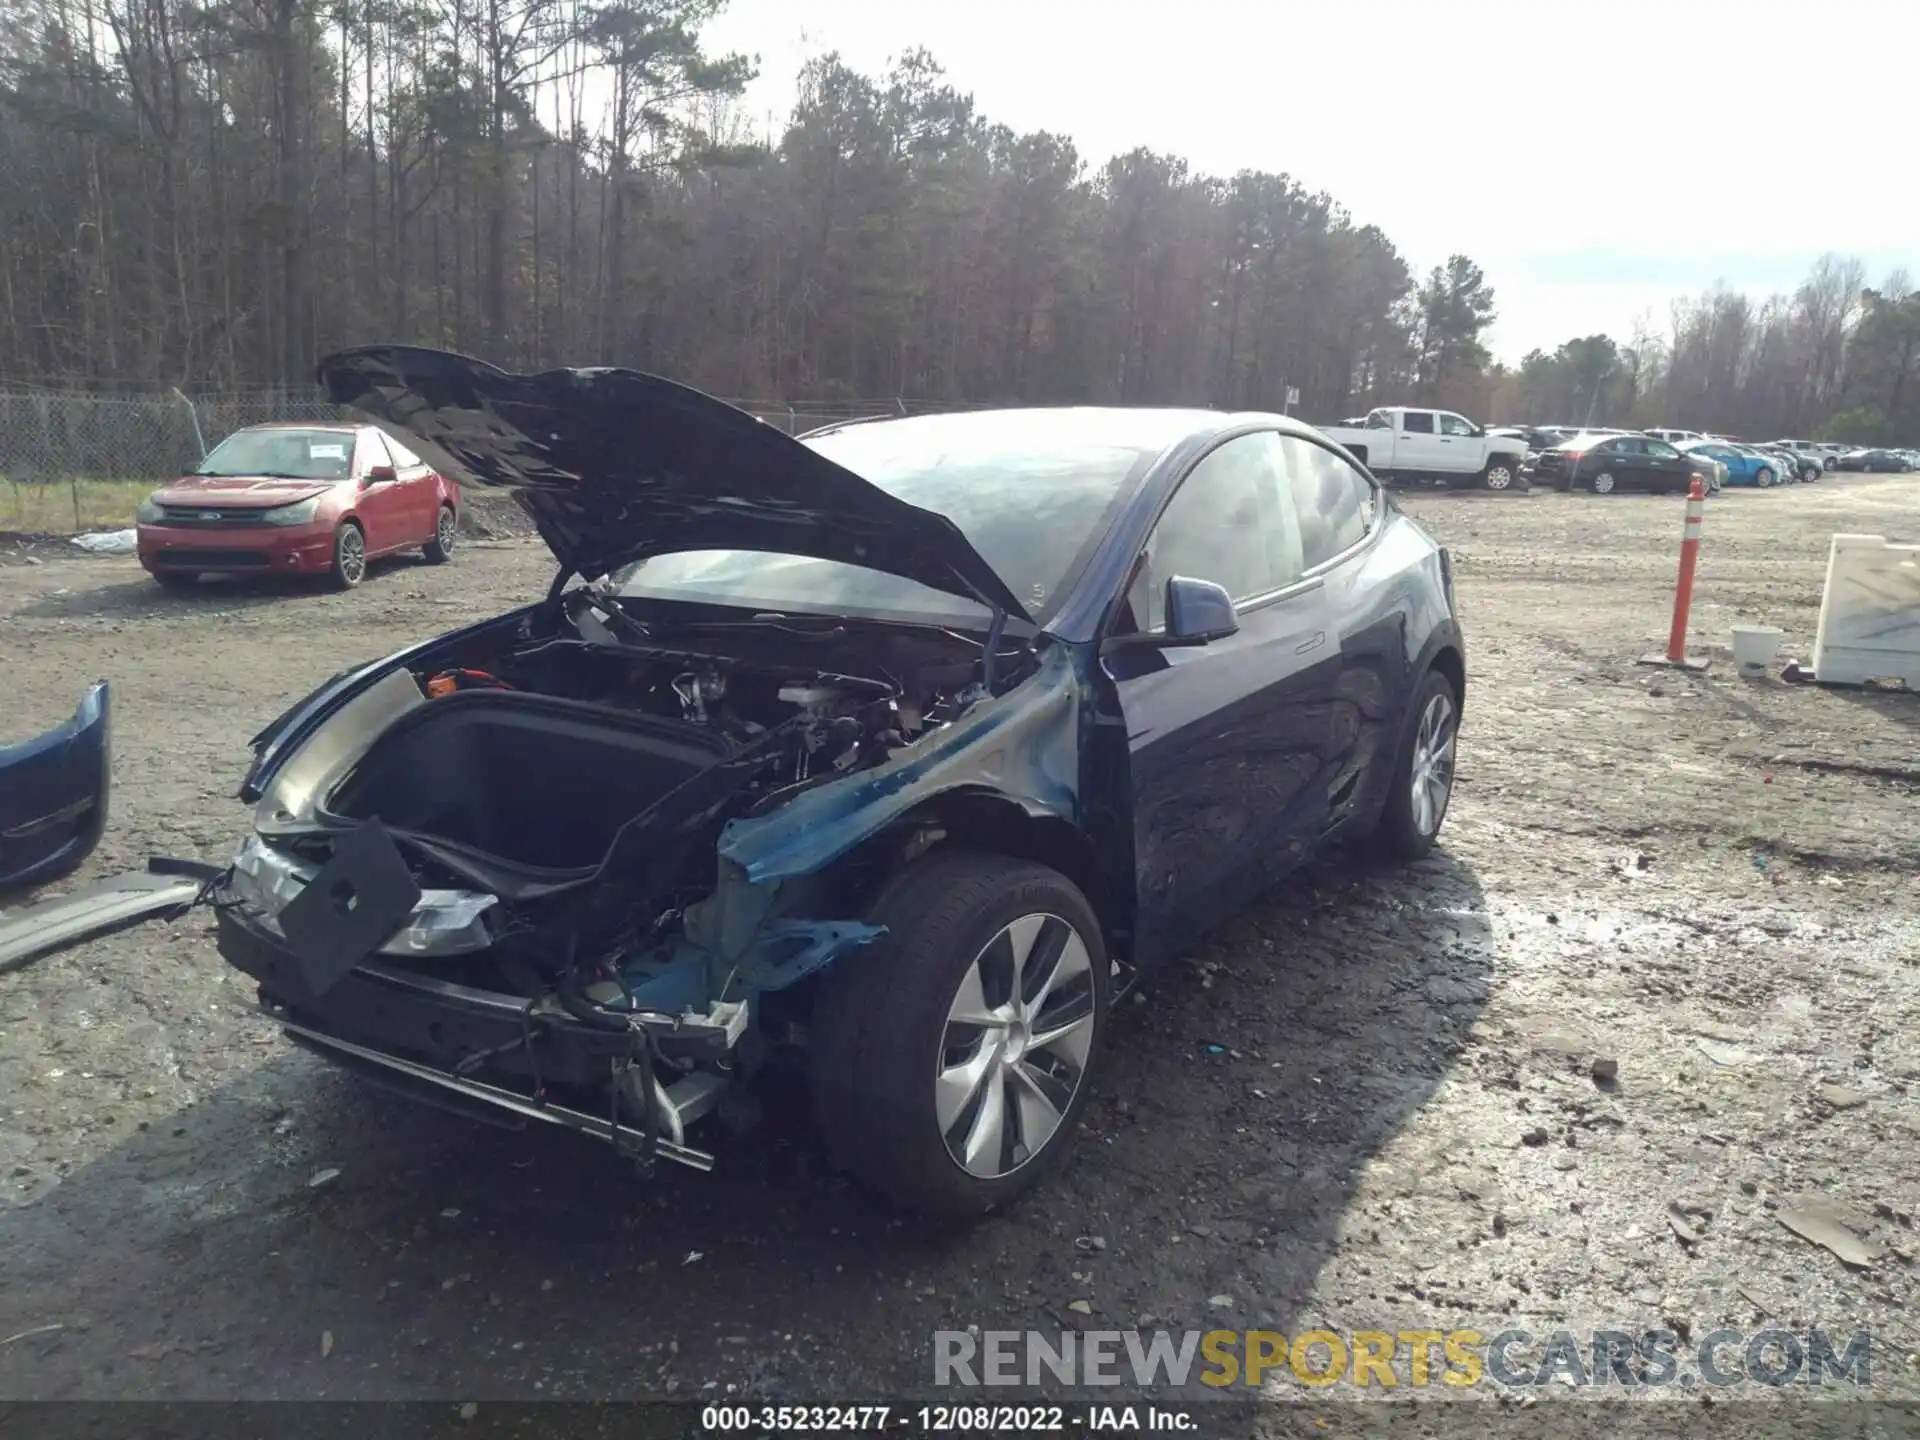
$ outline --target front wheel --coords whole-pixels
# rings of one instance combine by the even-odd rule
[[[1510,460],[1501,457],[1497,457],[1489,460],[1482,474],[1482,482],[1487,489],[1493,491],[1505,491],[1513,486],[1517,477],[1517,470]]]
[[[1616,479],[1609,471],[1601,471],[1594,476],[1591,482],[1591,487],[1594,493],[1602,495],[1613,493],[1616,487]]]
[[[328,578],[333,588],[344,591],[357,587],[364,578],[366,571],[365,537],[357,524],[351,521],[341,523],[335,534],[333,556]]]
[[[950,1220],[976,1217],[1012,1202],[1062,1160],[1087,1097],[1087,1077],[1104,1034],[1111,974],[1098,921],[1082,892],[1058,872],[1021,859],[973,851],[943,851],[919,861],[883,891],[869,916],[888,933],[835,963],[816,998],[810,1040],[813,1102],[820,1131],[835,1159],[854,1175],[916,1210]]]
[[[1757,471],[1755,478],[1757,486],[1761,488],[1771,488],[1775,483],[1775,473],[1769,468],[1763,467]]]
[[[1416,692],[1411,710],[1412,719],[1395,768],[1391,791],[1378,828],[1378,839],[1390,853],[1406,861],[1421,858],[1433,848],[1446,813],[1454,781],[1459,699],[1449,679],[1438,670],[1429,670]]]

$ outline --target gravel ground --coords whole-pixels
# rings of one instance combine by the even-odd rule
[[[666,1173],[643,1185],[589,1141],[479,1129],[368,1091],[287,1047],[215,954],[207,919],[144,927],[0,976],[0,1396],[11,1398],[395,1398],[459,1402],[638,1396],[833,1398],[931,1393],[930,1332],[982,1328],[1575,1329],[1870,1328],[1875,1393],[1920,1396],[1913,1217],[1919,1208],[1920,697],[1737,678],[1723,645],[1732,622],[1770,620],[1808,655],[1830,532],[1916,533],[1920,479],[1853,477],[1711,502],[1694,635],[1717,662],[1705,677],[1635,666],[1665,636],[1680,504],[1652,497],[1414,495],[1406,502],[1454,551],[1471,655],[1460,783],[1440,853],[1407,871],[1332,856],[1211,936],[1121,1019],[1069,1170],[1016,1212],[961,1234],[928,1234],[837,1179],[804,1129],[774,1122],[726,1149],[716,1174]],[[139,866],[153,852],[224,859],[246,820],[232,794],[249,733],[334,670],[538,595],[551,568],[537,540],[472,542],[450,567],[390,564],[352,595],[211,588],[186,598],[161,593],[130,560],[78,558],[47,545],[0,554],[0,672],[10,739],[55,723],[98,675],[116,685],[114,821],[83,879]],[[1854,1268],[1781,1221],[1811,1205],[1868,1252]],[[1779,1412],[1756,1408],[1729,1433],[1771,1434]],[[1287,1429],[1286,1408],[1233,1426]]]

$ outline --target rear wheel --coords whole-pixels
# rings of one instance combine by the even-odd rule
[[[945,1218],[971,1218],[1005,1205],[1032,1187],[1063,1158],[1087,1094],[1086,1080],[1104,1032],[1110,976],[1098,921],[1083,894],[1057,871],[999,854],[936,851],[884,890],[869,915],[888,934],[836,962],[817,996],[811,1032],[812,1093],[819,1129],[836,1159],[852,1174],[917,1210]]]
[[[1388,800],[1377,831],[1378,839],[1391,854],[1407,860],[1419,859],[1432,849],[1446,814],[1454,779],[1459,699],[1449,678],[1437,670],[1429,670],[1413,698],[1412,722],[1403,741]]]
[[[457,517],[452,506],[443,504],[439,510],[434,537],[423,548],[424,557],[431,563],[443,564],[451,559],[457,535]]]
[[[1591,487],[1594,493],[1603,495],[1612,493],[1616,488],[1616,479],[1611,472],[1603,470],[1597,473],[1591,481]]]
[[[364,578],[366,570],[365,538],[363,532],[355,522],[349,520],[342,523],[335,532],[332,566],[328,575],[334,589],[347,590],[357,587]]]
[[[1517,469],[1510,459],[1503,457],[1495,457],[1489,460],[1481,476],[1482,482],[1487,489],[1494,491],[1505,491],[1513,486],[1517,477]]]

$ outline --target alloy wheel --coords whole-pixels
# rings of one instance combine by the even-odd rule
[[[1412,815],[1415,825],[1424,836],[1436,833],[1445,813],[1453,781],[1456,734],[1453,704],[1447,695],[1435,694],[1422,712],[1417,728],[1410,772]]]
[[[455,542],[457,526],[455,515],[451,509],[443,507],[439,513],[436,532],[436,542],[442,554],[450,554]]]
[[[936,1117],[950,1158],[967,1173],[979,1179],[997,1179],[1024,1167],[1052,1142],[1085,1077],[1094,1037],[1095,999],[1089,951],[1075,927],[1054,914],[1029,914],[1012,921],[990,940],[963,973],[944,1025],[935,1078]]]
[[[357,585],[364,576],[366,563],[364,539],[358,529],[350,525],[341,530],[337,543],[337,562],[342,579],[349,585]]]
[[[1497,464],[1489,467],[1486,473],[1485,482],[1488,489],[1498,491],[1508,488],[1512,482],[1512,473],[1508,466]]]
[[[1615,489],[1615,479],[1610,472],[1602,471],[1595,476],[1592,483],[1593,490],[1598,494],[1609,494]]]

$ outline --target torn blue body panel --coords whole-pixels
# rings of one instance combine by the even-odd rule
[[[90,687],[70,719],[40,736],[13,744],[0,744],[0,890],[42,884],[73,871],[95,849],[104,831],[108,812],[111,761],[109,685],[103,680]]]
[[[716,1000],[738,999],[759,992],[782,990],[830,963],[849,950],[871,943],[885,933],[885,927],[850,921],[775,919],[762,922],[738,953],[725,955],[688,939],[678,939],[632,958],[621,970],[627,995],[607,1002],[611,1008],[635,1008],[677,1012],[703,1009]]]
[[[1035,673],[1008,693],[978,703],[959,718],[882,764],[798,795],[768,815],[734,820],[724,829],[717,849],[724,869],[733,865],[751,887],[819,871],[865,840],[937,796],[952,792],[987,792],[1012,801],[1033,814],[1079,823],[1079,706],[1082,691],[1069,647],[1051,644],[1043,653]]]

